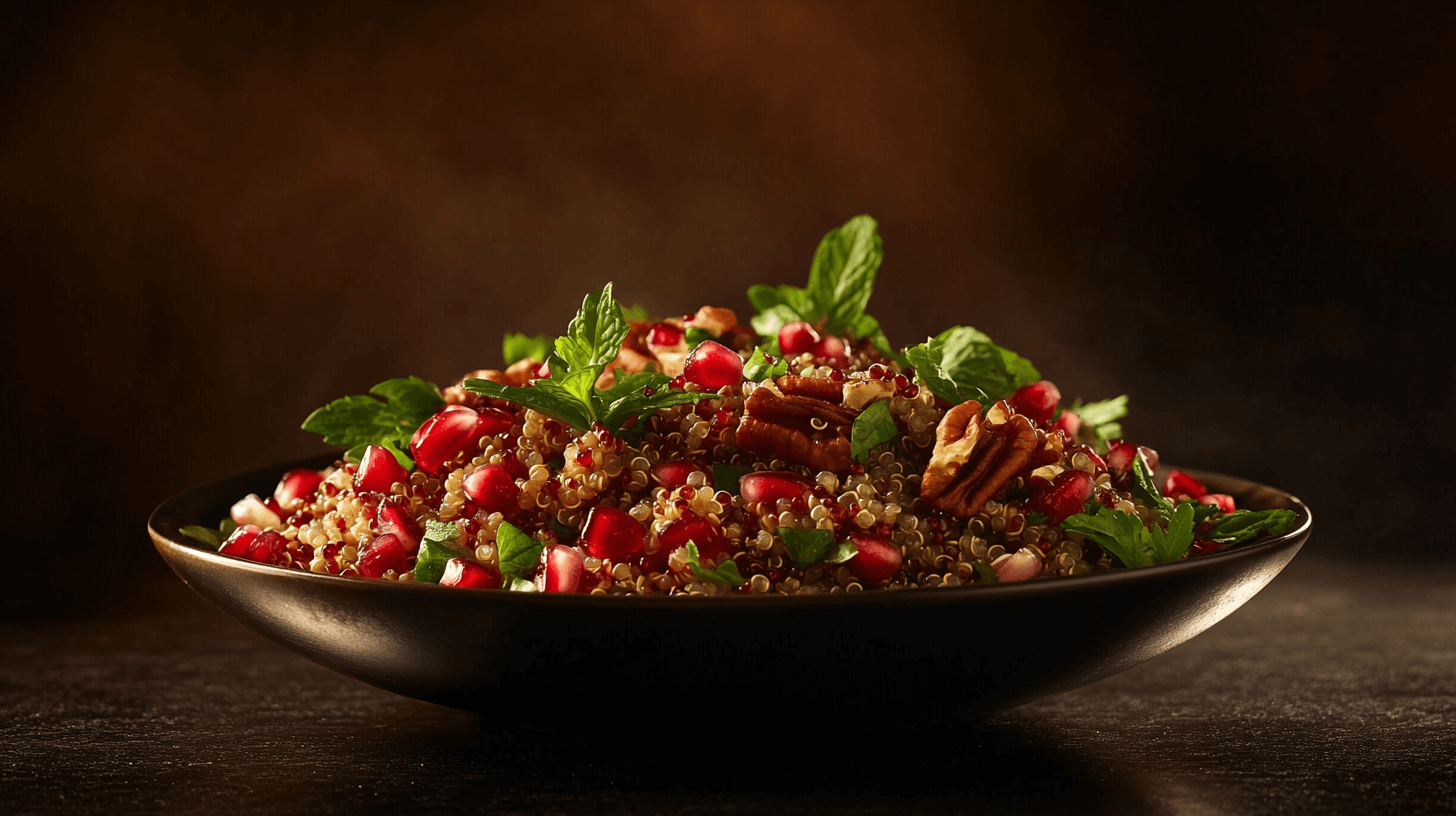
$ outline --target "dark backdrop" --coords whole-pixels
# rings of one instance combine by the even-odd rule
[[[862,211],[879,218],[887,255],[871,308],[898,344],[958,323],[975,325],[1031,359],[1071,398],[1131,394],[1128,435],[1161,451],[1165,461],[1265,480],[1306,498],[1319,520],[1307,558],[1450,559],[1452,364],[1447,344],[1456,213],[1453,15],[1444,4],[827,3],[780,0],[762,3],[347,4],[248,11],[142,4],[54,7],[6,19],[0,50],[0,225],[5,274],[5,556],[8,614],[50,615],[121,595],[140,596],[166,572],[143,533],[147,513],[169,494],[233,472],[322,450],[297,424],[316,405],[408,372],[442,382],[498,361],[502,331],[560,331],[585,291],[612,279],[620,295],[665,316],[713,302],[746,312],[750,283],[801,283],[821,233]]]

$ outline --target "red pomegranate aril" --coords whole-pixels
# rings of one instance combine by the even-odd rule
[[[1016,552],[1004,554],[993,561],[990,565],[997,573],[1000,582],[1014,582],[1028,580],[1040,574],[1042,567],[1042,562],[1035,552],[1027,548],[1022,548]]]
[[[1094,476],[1108,471],[1109,467],[1103,457],[1090,447],[1083,445],[1077,445],[1067,449],[1067,457],[1070,459],[1075,457],[1079,453],[1083,454],[1091,463],[1095,470]]]
[[[439,582],[439,586],[474,588],[497,589],[502,586],[502,575],[494,568],[465,558],[453,558],[447,561],[442,577]]]
[[[902,552],[888,540],[869,533],[856,533],[850,536],[850,540],[856,545],[858,552],[845,563],[853,575],[864,582],[873,584],[893,577],[899,572],[902,564]]]
[[[354,480],[354,487],[357,492],[372,492],[388,494],[393,484],[407,482],[408,474],[393,454],[383,447],[371,445],[367,447],[360,461]]]
[[[1204,504],[1213,505],[1217,506],[1222,513],[1234,513],[1237,509],[1235,502],[1231,495],[1218,493],[1208,493],[1198,498],[1198,501]]]
[[[1069,410],[1063,410],[1060,416],[1051,424],[1051,429],[1063,432],[1069,440],[1075,439],[1081,427],[1081,420],[1079,415],[1073,411]]]
[[[318,471],[310,469],[294,469],[285,474],[275,488],[273,498],[281,508],[291,509],[295,503],[313,495],[323,481],[323,475]]]
[[[573,593],[579,590],[584,570],[583,556],[573,548],[563,545],[555,545],[543,551],[544,574],[543,591],[550,593]]]
[[[380,534],[391,534],[397,537],[401,546],[407,555],[412,555],[417,552],[423,536],[423,530],[409,509],[408,503],[399,497],[392,497],[382,501],[379,506],[377,518],[377,526]]]
[[[506,514],[518,509],[518,498],[520,491],[515,480],[503,466],[498,464],[489,464],[476,469],[462,480],[462,489],[471,502],[488,514],[498,512]]]
[[[249,547],[246,557],[250,560],[261,563],[280,563],[283,559],[287,541],[281,533],[269,530],[259,534]]]
[[[582,450],[574,457],[576,462],[584,468],[591,469],[594,464],[594,456],[591,450]]]
[[[792,499],[804,497],[811,491],[812,486],[807,480],[795,473],[776,471],[757,471],[741,476],[739,483],[739,493],[745,503],[773,503],[781,499]]]
[[[1184,472],[1177,470],[1171,470],[1168,474],[1162,489],[1163,495],[1170,498],[1181,495],[1185,495],[1193,499],[1200,499],[1209,493],[1206,486],[1196,478]]]
[[[516,421],[515,415],[510,412],[497,408],[487,406],[478,410],[479,419],[475,435],[476,440],[483,436],[497,436],[507,433],[514,425]]]
[[[815,357],[824,358],[827,364],[834,367],[843,367],[850,362],[848,346],[844,339],[836,336],[828,335],[820,339],[811,350]]]
[[[606,504],[592,509],[589,513],[581,535],[581,539],[588,553],[594,557],[619,561],[625,556],[641,550],[645,529],[642,524],[620,509]]]
[[[683,331],[674,325],[667,323],[655,323],[648,332],[648,344],[654,346],[676,346],[683,340]]]
[[[1067,518],[1081,511],[1083,506],[1092,495],[1094,487],[1094,479],[1090,475],[1080,470],[1068,469],[1059,474],[1053,479],[1049,488],[1033,495],[1026,505],[1028,509],[1046,516],[1051,524],[1060,524]]]
[[[1156,469],[1158,462],[1158,455],[1156,451],[1145,446],[1135,446],[1125,440],[1115,440],[1109,444],[1109,449],[1105,459],[1109,472],[1113,474],[1116,481],[1121,482],[1133,471],[1133,456],[1141,455],[1147,465],[1150,472]]]
[[[247,555],[252,545],[262,531],[258,526],[251,524],[242,524],[221,545],[218,552],[226,555],[242,557]]]
[[[811,351],[821,338],[818,333],[809,323],[801,321],[787,323],[781,328],[778,335],[778,339],[781,352],[787,356],[796,356]]]
[[[694,543],[702,559],[715,558],[726,549],[726,543],[716,525],[688,510],[683,517],[669,524],[659,536],[659,549],[652,560],[656,563],[665,564],[670,553],[685,545],[690,541]]]
[[[406,557],[405,546],[397,535],[386,533],[376,537],[358,557],[355,566],[361,576],[375,579],[383,577],[387,571],[392,570],[397,574],[402,573],[406,568]]]
[[[683,375],[691,382],[710,390],[714,390],[742,381],[743,360],[737,353],[714,341],[708,340],[699,344],[689,355],[684,365]]]
[[[1009,399],[1011,406],[1019,413],[1038,424],[1045,425],[1052,417],[1060,401],[1061,395],[1056,386],[1049,381],[1043,380],[1023,386],[1015,391]]]
[[[234,504],[231,509],[231,518],[240,525],[254,525],[261,528],[279,526],[282,522],[281,514],[275,509],[277,505],[271,497],[266,503],[256,494],[250,494],[243,499]]]
[[[420,471],[431,474],[438,473],[443,464],[479,438],[480,416],[474,409],[458,404],[445,406],[423,423],[413,436],[410,445],[411,455]]]
[[[696,463],[685,461],[671,461],[659,463],[651,469],[652,480],[659,486],[670,489],[678,488],[686,485],[691,474],[697,472],[703,472],[703,468]]]

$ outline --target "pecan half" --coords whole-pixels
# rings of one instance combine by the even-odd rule
[[[951,409],[941,421],[931,459],[922,478],[921,498],[933,507],[964,517],[974,515],[1032,461],[1032,454],[1040,446],[1035,429],[1027,418],[1014,413],[1005,401],[998,402],[982,417],[980,403],[968,401]]]
[[[779,379],[781,389],[802,393],[782,393],[774,387],[762,386],[754,390],[745,403],[744,412],[736,433],[739,449],[768,458],[777,458],[798,463],[817,470],[843,471],[851,465],[850,434],[856,412],[839,405],[839,393],[814,396],[807,392],[821,392],[820,387],[803,382],[804,378],[786,376]]]

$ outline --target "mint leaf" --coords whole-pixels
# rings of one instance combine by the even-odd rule
[[[524,387],[508,386],[488,380],[473,378],[467,378],[462,385],[466,390],[494,398],[503,399],[534,410],[582,430],[589,430],[591,421],[584,409],[574,396],[557,386],[545,385],[550,380],[536,380],[533,385]]]
[[[550,337],[546,335],[527,336],[521,333],[508,333],[504,335],[503,346],[503,356],[507,367],[523,359],[533,359],[539,361],[545,361],[553,345]]]
[[[1139,516],[1099,506],[1097,515],[1077,514],[1069,517],[1060,524],[1064,530],[1078,533],[1091,540],[1116,558],[1126,567],[1148,566],[1154,563],[1155,555],[1145,527]]]
[[[979,562],[974,562],[973,566],[981,584],[989,584],[999,582],[999,574],[992,567],[985,563]]]
[[[621,397],[606,407],[599,419],[615,436],[627,419],[634,416],[645,415],[663,408],[717,398],[717,392],[690,392],[666,387],[665,375],[655,375],[664,377],[664,386],[647,396],[639,391],[629,393]]]
[[[706,329],[694,326],[690,326],[685,329],[684,336],[684,343],[691,349],[707,340],[715,340],[718,336],[713,334]]]
[[[958,326],[947,330],[918,346],[906,349],[906,358],[916,367],[917,377],[936,394],[956,404],[970,399],[995,401],[1006,398],[1021,386],[1040,380],[1040,374],[1031,363],[1013,352],[996,345],[987,335],[971,327]]]
[[[1264,533],[1277,536],[1287,532],[1293,525],[1298,517],[1293,511],[1281,509],[1260,511],[1238,510],[1219,519],[1207,533],[1209,538],[1218,542],[1231,544],[1247,542]]]
[[[533,592],[537,591],[537,587],[533,581],[522,578],[511,578],[507,590],[514,592]]]
[[[388,380],[371,388],[369,392],[380,399],[363,395],[349,396],[335,400],[311,413],[301,426],[304,430],[323,435],[325,443],[359,449],[367,445],[379,445],[389,448],[408,471],[414,464],[404,453],[415,430],[427,419],[444,406],[444,399],[435,385],[415,376]]]
[[[753,471],[750,467],[727,464],[713,465],[713,485],[716,491],[726,491],[733,495],[739,495],[741,477]]]
[[[853,460],[863,463],[868,463],[868,455],[870,450],[879,445],[894,439],[899,435],[899,430],[891,413],[888,401],[880,400],[870,404],[853,421],[851,433],[851,451]]]
[[[525,579],[534,572],[539,562],[543,544],[508,522],[502,522],[497,531],[496,545],[500,570],[505,575]]]
[[[414,570],[414,575],[417,582],[439,584],[449,560],[459,557],[473,560],[472,554],[456,547],[455,543],[461,533],[458,524],[441,522],[436,520],[428,520]]]
[[[743,366],[743,376],[746,381],[760,382],[767,379],[775,379],[786,374],[788,369],[788,362],[783,359],[778,359],[773,363],[769,363],[766,358],[766,353],[763,348],[757,348]]]
[[[754,285],[749,288],[748,297],[758,313],[751,319],[752,328],[761,335],[777,338],[778,331],[786,324],[798,321],[815,322],[822,317],[804,289],[791,286],[772,287],[764,285]]]
[[[609,282],[603,289],[588,294],[578,312],[568,325],[567,334],[555,340],[555,350],[572,372],[591,368],[604,367],[619,355],[621,343],[630,328],[612,297],[612,286]],[[598,370],[592,378],[593,382],[602,371]]]
[[[1078,400],[1074,401],[1069,409],[1076,413],[1083,424],[1096,426],[1111,423],[1126,416],[1128,412],[1128,395],[1121,395],[1111,399],[1083,404]]]
[[[219,531],[199,525],[187,525],[179,528],[178,532],[213,550],[219,549],[226,539],[227,535],[220,535]]]
[[[1162,495],[1161,489],[1157,484],[1144,456],[1140,452],[1136,452],[1133,458],[1133,480],[1131,486],[1131,491],[1135,497],[1141,500],[1143,504],[1158,511],[1163,517],[1167,517],[1174,511],[1173,502]]]
[[[928,342],[904,349],[904,356],[915,371],[916,377],[922,386],[929,388],[933,393],[954,405],[958,405],[969,400],[986,401],[988,396],[980,389],[967,383],[957,383],[939,366],[940,355],[930,348],[931,341]]]
[[[693,574],[700,580],[712,582],[734,587],[742,586],[746,581],[732,560],[726,560],[719,566],[715,568],[704,568],[701,563],[699,552],[694,542],[690,541],[685,546],[688,557],[688,565]]]
[[[650,320],[649,314],[645,306],[640,303],[628,306],[619,302],[620,309],[624,320],[629,322],[645,322]]]
[[[851,540],[846,540],[834,546],[824,557],[825,562],[831,564],[838,564],[846,562],[853,558],[858,552],[857,545]]]
[[[778,532],[792,558],[803,567],[822,561],[833,544],[833,533],[828,530],[816,529],[808,530],[786,527],[779,527]]]
[[[833,333],[844,333],[863,317],[883,255],[882,241],[877,231],[877,222],[867,214],[853,217],[843,225],[828,232],[821,241],[815,252],[806,291],[810,299],[826,318],[825,329]]]

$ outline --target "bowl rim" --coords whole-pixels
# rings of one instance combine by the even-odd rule
[[[416,592],[421,598],[440,597],[466,598],[472,592],[482,601],[582,608],[595,611],[655,608],[693,609],[725,609],[747,605],[803,609],[954,602],[959,603],[978,598],[1036,597],[1048,592],[1059,593],[1171,576],[1177,571],[1188,572],[1216,569],[1232,562],[1258,558],[1262,553],[1304,540],[1312,528],[1313,516],[1307,504],[1293,494],[1239,477],[1189,468],[1175,468],[1204,482],[1233,483],[1243,490],[1254,490],[1278,495],[1293,505],[1297,524],[1281,535],[1231,547],[1196,558],[1081,576],[1007,583],[938,587],[925,591],[889,590],[786,596],[775,593],[711,596],[627,595],[602,600],[592,595],[572,593],[514,592],[503,589],[444,588],[431,584],[361,579],[291,570],[207,551],[179,533],[168,534],[168,507],[183,499],[220,490],[224,483],[314,465],[324,459],[323,454],[269,466],[210,481],[176,493],[161,503],[148,518],[147,528],[156,550],[170,563],[174,558],[187,559],[216,568],[231,569],[263,578],[297,581],[302,592],[306,586],[353,587],[356,592]],[[329,464],[338,456],[330,454]]]

